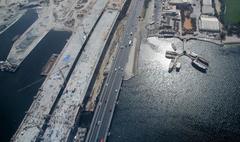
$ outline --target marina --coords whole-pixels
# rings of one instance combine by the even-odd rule
[[[207,60],[195,53],[191,51],[188,51],[185,49],[186,39],[183,39],[183,49],[180,54],[176,51],[177,49],[178,48],[172,45],[174,44],[171,44],[172,47],[174,51],[166,51],[165,56],[166,58],[171,59],[171,63],[170,61],[169,66],[168,72],[172,72],[175,67],[177,72],[179,71],[181,67],[181,63],[178,62],[179,58],[183,56],[189,57],[192,61],[192,63],[191,64],[197,69],[201,71],[206,72],[207,68],[208,70],[209,62]]]

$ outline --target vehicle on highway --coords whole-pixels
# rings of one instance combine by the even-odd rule
[[[104,142],[104,138],[101,138],[99,142]]]
[[[102,121],[98,121],[97,124],[98,125],[100,125]]]
[[[131,46],[132,42],[132,40],[129,40],[129,44],[128,42],[129,46]]]

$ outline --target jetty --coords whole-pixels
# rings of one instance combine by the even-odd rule
[[[201,71],[206,72],[206,69],[207,71],[209,65],[209,61],[208,61],[202,57],[195,53],[191,51],[186,51],[185,48],[185,42],[188,40],[184,39],[183,40],[183,50],[181,52],[177,51],[175,50],[177,50],[176,46],[172,44],[172,48],[176,51],[166,51],[165,56],[166,58],[171,59],[171,63],[170,61],[168,72],[172,72],[174,68],[175,70],[175,67],[177,72],[179,71],[181,67],[181,63],[178,62],[178,59],[183,56],[185,56],[189,57],[192,61],[192,66]]]

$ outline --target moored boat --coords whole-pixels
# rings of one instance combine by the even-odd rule
[[[168,72],[172,72],[174,68],[174,59],[172,59],[169,65],[169,67]]]
[[[198,56],[196,59],[192,61],[192,64],[193,66],[201,71],[206,71],[207,69],[207,65],[206,65],[201,62],[200,61]]]

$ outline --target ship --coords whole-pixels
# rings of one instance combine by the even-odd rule
[[[174,44],[173,42],[171,45],[174,51],[178,50],[177,49],[175,45]]]
[[[188,55],[192,58],[197,58],[198,56],[199,55],[193,52],[191,50]]]
[[[181,63],[179,61],[176,65],[176,71],[179,72],[181,67]]]
[[[166,51],[165,56],[165,57],[169,59],[173,59],[177,57],[175,56],[179,56],[177,55],[179,54],[173,51]]]
[[[199,70],[205,72],[207,70],[208,66],[209,65],[207,65],[202,62],[201,61],[198,56],[196,59],[192,61],[192,65]]]
[[[168,73],[169,71],[169,73],[173,71],[174,67],[174,59],[172,59],[169,65]]]
[[[198,57],[199,62],[200,62],[205,65],[208,66],[209,66],[209,62],[205,59],[202,57]]]

